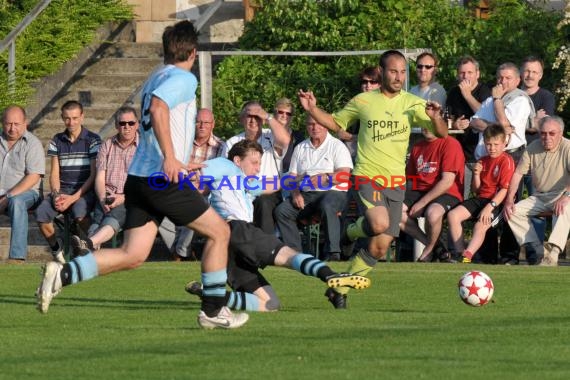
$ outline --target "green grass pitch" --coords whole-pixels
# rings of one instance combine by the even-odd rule
[[[198,299],[185,293],[183,287],[188,280],[199,279],[199,263],[145,263],[140,269],[110,275],[66,288],[53,301],[48,314],[36,312],[34,292],[39,282],[40,265],[0,266],[0,379],[272,379],[566,379],[570,377],[570,267],[547,268],[522,266],[513,267],[453,264],[380,263],[371,274],[372,288],[350,292],[348,310],[334,310],[324,297],[325,285],[318,280],[281,268],[267,268],[264,272],[279,294],[283,307],[277,313],[250,313],[250,322],[240,329],[203,331],[197,327]],[[494,302],[480,308],[470,307],[459,301],[457,283],[462,274],[471,269],[481,270],[490,275],[495,285]],[[333,269],[346,269],[346,263],[334,263]]]

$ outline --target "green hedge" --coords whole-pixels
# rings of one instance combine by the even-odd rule
[[[527,55],[536,55],[543,58],[546,64],[543,87],[553,89],[561,74],[550,71],[558,46],[562,44],[562,36],[556,26],[563,15],[559,12],[552,12],[533,7],[521,0],[492,0],[493,12],[488,20],[474,19],[470,10],[460,6],[450,6],[450,0],[416,0],[412,1],[390,0],[308,0],[300,1],[278,0],[259,0],[263,7],[251,23],[246,24],[244,33],[239,42],[240,50],[316,51],[378,50],[396,48],[429,48],[440,57],[439,80],[448,90],[455,82],[455,63],[460,56],[468,54],[475,56],[481,63],[483,81],[494,81],[496,66],[508,60],[518,64]],[[241,105],[247,100],[258,99],[270,110],[277,98],[284,96],[294,99],[298,88],[310,88],[315,91],[321,106],[330,112],[338,108],[358,91],[357,74],[365,66],[378,63],[378,56],[314,58],[254,57],[233,56],[224,60],[218,67],[214,85],[214,104],[219,134],[228,137],[241,130],[237,118]],[[414,83],[415,75],[413,71],[410,75]],[[298,113],[297,125],[302,121]]]
[[[16,45],[16,91],[11,95],[8,89],[8,75],[7,71],[8,59],[8,51],[4,52],[0,57],[0,109],[11,103],[26,105],[26,101],[33,91],[31,84],[46,76],[54,73],[66,62],[74,58],[80,50],[91,42],[97,29],[105,23],[111,21],[131,20],[133,16],[131,7],[121,0],[53,0],[34,22],[33,21],[18,38]],[[28,0],[12,1],[0,0],[0,33],[3,39],[30,11],[39,2],[36,0]]]

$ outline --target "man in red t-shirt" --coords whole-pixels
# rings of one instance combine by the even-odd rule
[[[500,125],[492,124],[484,132],[484,140],[488,155],[480,159],[474,166],[472,182],[472,189],[477,196],[467,200],[448,213],[448,218],[449,233],[457,253],[462,253],[464,263],[470,263],[475,252],[482,246],[487,231],[491,226],[493,219],[501,213],[501,205],[507,193],[510,181],[515,169],[514,161],[511,155],[505,152],[506,143],[506,134]],[[477,221],[474,227],[472,240],[465,250],[462,222],[475,217]]]
[[[426,246],[417,261],[426,262],[431,261],[435,250],[439,254],[447,254],[439,239],[445,214],[463,200],[464,160],[464,154],[460,143],[452,137],[439,138],[426,129],[422,129],[425,140],[419,142],[412,147],[411,154],[407,164],[406,173],[408,179],[400,229]],[[426,233],[419,226],[416,219],[422,216],[426,218]],[[448,261],[450,257],[437,257],[441,260]]]

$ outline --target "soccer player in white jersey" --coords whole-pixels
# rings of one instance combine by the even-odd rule
[[[244,313],[234,314],[225,305],[225,294],[227,253],[230,231],[228,226],[208,204],[197,190],[185,185],[184,174],[202,165],[187,164],[193,144],[195,129],[197,79],[190,71],[196,58],[197,32],[190,21],[182,21],[166,28],[162,36],[165,65],[152,73],[143,88],[142,97],[140,139],[125,185],[127,216],[124,228],[126,237],[121,248],[100,250],[78,257],[64,265],[53,262],[46,265],[38,293],[38,309],[45,314],[53,297],[59,293],[64,286],[122,270],[134,269],[144,263],[152,249],[158,226],[166,216],[177,225],[184,225],[207,237],[202,263],[202,280],[204,287],[201,310],[198,316],[198,324],[203,328],[236,328],[248,322],[248,315]]]

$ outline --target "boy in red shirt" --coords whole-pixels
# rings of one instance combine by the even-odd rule
[[[504,151],[507,144],[506,136],[503,127],[494,124],[489,126],[484,133],[484,140],[488,155],[480,159],[476,164],[473,171],[472,190],[478,196],[467,200],[449,212],[447,217],[450,236],[456,251],[462,253],[462,262],[470,263],[474,254],[482,245],[487,231],[491,226],[492,221],[501,211],[501,204],[506,196],[510,181],[515,169],[514,161],[510,155]],[[466,249],[464,245],[462,223],[476,216],[477,221],[474,226],[472,239]]]
[[[412,147],[406,170],[408,180],[406,190],[400,227],[403,231],[426,246],[417,261],[426,262],[436,259],[448,262],[449,256],[439,239],[445,214],[454,207],[463,201],[464,155],[460,143],[453,137],[438,138],[430,131],[422,129],[425,139],[417,143]],[[424,233],[417,223],[417,217],[425,217],[426,232]]]

